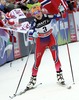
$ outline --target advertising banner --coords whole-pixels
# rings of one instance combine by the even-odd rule
[[[27,34],[20,34],[19,32],[19,40],[20,44],[18,45],[20,45],[20,49],[21,57],[28,55],[29,51],[29,44],[27,40]]]
[[[75,25],[77,38],[77,41],[79,41],[79,12],[72,13],[74,14]]]
[[[32,41],[28,41],[27,32],[26,30],[26,34],[20,33],[19,34],[20,47],[21,55],[22,57],[28,55],[28,54],[30,50],[32,45],[34,45],[34,42]],[[19,20],[20,24],[22,22],[27,22],[31,23],[33,19],[32,17],[28,18],[24,18]],[[31,53],[34,53],[34,48],[33,48]]]
[[[3,41],[0,37],[0,65],[2,65],[6,62],[6,58],[5,47],[5,41],[3,44]]]
[[[65,18],[61,18],[59,21],[59,29],[58,40],[58,44],[61,45],[66,43],[66,41],[70,42],[70,37],[68,25],[68,16]]]
[[[0,65],[4,64],[6,61],[6,53],[9,49],[9,46],[7,45],[6,47],[6,43],[8,43],[9,39],[9,34],[7,33],[8,32],[2,29],[0,29]]]
[[[16,38],[16,43],[13,42],[14,48],[14,59],[20,58],[21,57],[20,46],[19,37],[19,33],[15,32],[13,32],[13,34]]]
[[[6,62],[14,60],[13,47],[12,43],[7,43],[6,46],[7,49],[6,54]]]
[[[75,26],[75,22],[73,13],[68,13],[69,25],[70,34],[70,38],[72,42],[75,41],[77,41],[76,30]]]
[[[11,35],[13,32],[12,31],[8,31],[9,36],[9,40],[10,41],[6,42],[6,49],[7,47],[6,56],[6,62],[8,62],[14,60],[14,52],[13,41],[13,37],[11,37]]]

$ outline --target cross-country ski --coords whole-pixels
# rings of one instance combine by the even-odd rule
[[[32,90],[36,88],[41,85],[43,84],[41,83],[37,84],[33,87],[31,88],[26,87],[23,91],[22,91],[13,95],[14,96],[8,96],[12,99],[17,96],[21,95],[27,92],[28,91]]]
[[[59,83],[57,82],[58,85],[67,89],[71,89],[73,87],[71,85]]]

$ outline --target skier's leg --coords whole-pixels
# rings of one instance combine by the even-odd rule
[[[38,38],[36,42],[35,55],[35,60],[32,70],[32,75],[30,80],[27,86],[27,88],[32,88],[36,83],[37,74],[38,70],[41,60],[43,54],[45,49],[44,45],[43,47],[41,43],[40,44],[40,39]]]
[[[60,83],[64,84],[65,83],[62,72],[61,68],[61,64],[58,56],[58,51],[57,47],[58,49],[57,45],[53,45],[55,46],[52,46],[50,50],[51,50],[52,56],[55,63],[55,66],[57,74],[57,81]]]

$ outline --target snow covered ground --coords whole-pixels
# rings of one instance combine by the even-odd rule
[[[54,63],[52,59],[52,57],[50,51],[47,49],[44,54],[42,60],[41,64],[40,65],[37,80],[37,84],[41,83],[42,81],[42,85],[38,86],[38,88],[31,90],[20,96],[15,97],[13,100],[79,100],[79,42],[75,42],[77,43],[71,43],[68,45],[69,47],[71,59],[73,71],[74,76],[75,84],[73,84],[72,78],[70,65],[69,60],[67,48],[67,45],[59,46],[59,54],[62,66],[63,71],[63,75],[67,84],[71,84],[72,86],[72,88],[70,90],[60,86],[56,83],[56,75]],[[9,96],[12,96],[15,92],[19,81],[24,67],[25,63],[27,59],[27,57],[24,57],[22,62],[22,59],[19,59],[15,61],[13,61],[11,66],[10,67],[10,63],[5,64],[4,66],[0,67],[0,100],[10,100]],[[17,92],[19,92],[25,88],[30,79],[31,74],[31,70],[34,60],[34,56],[35,55],[31,54],[27,64],[26,69],[23,76],[20,86]]]

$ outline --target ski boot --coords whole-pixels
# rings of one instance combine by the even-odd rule
[[[36,83],[36,76],[32,76],[30,79],[29,83],[28,83],[26,88],[29,89],[33,88]]]
[[[64,85],[65,85],[65,82],[63,76],[62,71],[57,71],[57,80],[59,84]]]

